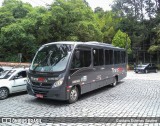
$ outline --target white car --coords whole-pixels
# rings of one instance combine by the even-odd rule
[[[8,95],[14,93],[19,92],[26,91],[27,77],[27,73],[28,69],[20,68],[16,68],[14,69],[5,71],[1,74],[0,79],[0,100],[2,100],[8,97]]]

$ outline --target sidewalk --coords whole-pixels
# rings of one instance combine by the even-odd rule
[[[0,62],[0,66],[7,66],[12,67],[16,67],[19,66],[17,67],[22,66],[29,67],[30,65],[30,63],[22,63],[8,62]]]

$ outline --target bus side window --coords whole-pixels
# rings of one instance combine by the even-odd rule
[[[120,58],[121,60],[120,55],[120,51],[114,51],[114,64],[120,64],[121,63]]]
[[[113,63],[113,50],[105,50],[105,65],[112,65]]]
[[[104,65],[104,54],[103,49],[93,49],[93,56],[94,62],[94,66],[100,66]]]
[[[71,65],[71,70],[75,71],[74,72],[79,69],[85,67],[89,67],[91,64],[91,51],[89,50],[79,50],[79,57],[77,57],[75,53],[77,52],[75,50],[73,58]]]
[[[121,62],[124,63],[125,63],[125,51],[121,51]]]
[[[79,68],[80,66],[80,51],[79,50],[75,50],[74,53],[74,54],[71,64],[71,68],[72,70],[76,68]]]

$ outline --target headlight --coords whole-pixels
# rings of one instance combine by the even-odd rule
[[[53,88],[61,86],[64,80],[64,77],[61,78],[53,84],[52,88]]]

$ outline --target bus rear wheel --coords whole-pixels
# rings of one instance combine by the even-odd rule
[[[147,74],[148,72],[148,70],[146,70],[143,72]]]
[[[158,70],[156,68],[155,73],[158,73]]]
[[[78,100],[79,92],[76,86],[74,87],[70,90],[69,96],[69,100],[68,101],[70,104],[76,102]]]
[[[117,79],[118,78],[114,77],[114,82],[110,85],[113,87],[115,87],[117,84]]]

